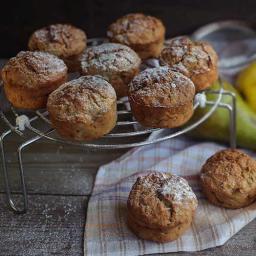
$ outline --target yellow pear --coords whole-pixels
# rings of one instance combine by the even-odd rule
[[[256,62],[252,62],[252,63],[243,70],[242,70],[238,76],[237,81],[237,88],[241,93],[244,98],[248,104],[252,109],[252,110],[256,112]]]
[[[230,91],[236,94],[236,101],[237,113],[236,117],[237,133],[237,145],[239,146],[256,150],[256,115],[244,100],[236,89],[230,84],[224,81],[223,86],[225,90]],[[226,143],[229,142],[229,132],[230,134],[229,125],[230,120],[229,118],[229,114],[227,110],[222,108],[217,108],[215,112],[203,123],[195,129],[190,132],[190,136],[201,139],[203,139],[224,142]],[[207,113],[211,107],[207,106],[204,108],[197,108],[190,122],[193,122]],[[231,104],[231,98],[223,95],[221,102]],[[207,95],[207,100],[215,101],[218,95]],[[219,86],[217,81],[216,83],[212,85],[212,89],[218,90]]]

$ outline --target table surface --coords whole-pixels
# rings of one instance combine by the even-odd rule
[[[16,255],[14,256],[69,255],[76,256],[83,255],[83,236],[86,217],[86,213],[87,205],[97,170],[99,166],[117,158],[126,152],[125,150],[105,151],[93,152],[75,147],[57,145],[41,139],[40,141],[30,146],[24,151],[23,158],[25,170],[26,183],[29,195],[29,209],[26,214],[18,215],[10,211],[6,204],[2,171],[0,171],[0,256]],[[209,256],[213,255],[238,256],[256,256],[256,220],[254,220],[239,232],[223,246],[194,253],[183,252],[177,253],[171,253],[171,255],[201,255]],[[8,169],[12,182],[12,188],[15,199],[19,202],[21,198],[20,193],[16,149],[25,140],[17,136],[10,136],[7,141],[6,146],[6,153],[8,165]],[[6,129],[0,121],[0,133]],[[29,133],[28,137],[33,136]]]
[[[26,181],[29,194],[29,209],[27,213],[22,215],[13,214],[6,206],[2,173],[0,175],[0,256],[15,255],[33,256],[38,255],[83,255],[83,235],[86,218],[86,209],[96,172],[99,166],[112,160],[122,155],[125,151],[111,151],[93,152],[85,151],[75,147],[65,146],[65,147],[42,140],[32,145],[24,151],[23,157],[24,157]],[[216,248],[194,253],[172,253],[172,255],[228,255],[233,256],[244,255],[249,256],[256,255],[256,219],[244,228],[223,246]],[[22,143],[22,139],[12,136],[6,144],[6,152],[8,156],[8,169],[12,178],[12,186],[16,200],[20,199],[19,191],[19,180],[17,172],[16,151],[16,146]]]

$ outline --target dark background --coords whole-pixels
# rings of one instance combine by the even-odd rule
[[[167,36],[173,36],[191,32],[203,24],[218,20],[233,19],[239,19],[246,20],[256,24],[256,0],[183,0],[152,0],[148,1],[144,0],[136,0],[132,1],[124,0],[62,0],[33,0],[14,1],[6,0],[1,2],[0,29],[0,57],[7,57],[15,55],[18,51],[26,49],[27,42],[30,34],[36,29],[52,23],[71,23],[84,29],[89,37],[104,36],[107,26],[118,17],[131,12],[142,12],[156,16],[162,19],[167,28]]]

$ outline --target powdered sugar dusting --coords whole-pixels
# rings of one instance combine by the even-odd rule
[[[51,99],[53,99],[57,101],[62,99],[60,98],[64,96],[67,97],[67,95],[69,99],[79,100],[85,102],[85,105],[88,99],[85,96],[85,91],[92,91],[96,94],[100,95],[103,98],[107,97],[110,98],[114,98],[116,97],[115,92],[113,88],[103,77],[99,76],[83,76],[79,78],[72,80],[62,85],[57,89],[50,95]]]
[[[162,182],[166,180],[171,175],[164,173],[158,172],[154,172],[148,175],[149,176],[140,177],[141,181],[143,186],[147,188],[156,188],[154,189],[160,188]],[[159,181],[161,182],[157,182],[156,183],[156,178]]]
[[[164,196],[170,196],[176,201],[181,201],[184,199],[190,198],[193,199],[193,198],[196,199],[196,197],[192,190],[188,184],[186,180],[181,177],[174,175],[172,175],[172,176],[168,178],[164,184],[159,190],[160,193]]]
[[[124,45],[113,43],[106,43],[98,46],[94,46],[87,49],[81,58],[81,66],[84,73],[87,73],[91,69],[103,71],[118,71],[116,72],[128,71],[131,69],[139,67],[141,61],[137,54],[133,50],[128,47]]]
[[[170,68],[167,66],[162,66],[164,67],[149,68],[140,73],[140,75],[135,78],[144,80],[151,80],[153,77],[156,81],[160,81],[162,78],[163,77],[168,76],[170,73]]]
[[[155,84],[160,83],[162,87],[165,86],[170,87],[174,89],[179,85],[186,83],[190,84],[193,88],[193,86],[192,82],[188,79],[181,73],[176,72],[167,66],[161,66],[163,67],[149,68],[147,69],[142,72],[134,78],[131,84],[131,91],[134,90],[138,91],[136,90],[142,89],[147,85],[153,82]]]
[[[58,43],[62,44],[67,48],[71,46],[70,43],[75,39],[86,40],[86,36],[84,32],[80,29],[68,24],[54,24],[35,31],[32,37],[36,38],[38,41],[50,44],[51,43]]]
[[[65,24],[56,24],[46,27],[42,28],[34,32],[30,38],[29,43],[29,50],[39,50],[46,51],[63,58],[67,58],[72,57],[76,55],[80,55],[86,47],[86,35],[84,31],[71,25]]]
[[[159,172],[153,172],[148,175],[143,177],[140,177],[140,183],[146,188],[151,189],[155,191],[165,197],[171,197],[172,200],[177,202],[182,201],[188,199],[196,199],[196,197],[189,185],[187,181],[183,178],[172,174]]]
[[[164,26],[160,20],[154,17],[138,13],[133,13],[124,16],[120,18],[115,22],[111,24],[108,30],[107,34],[109,38],[127,45],[132,44],[146,44],[160,38],[158,37],[162,36],[164,30]]]
[[[189,75],[189,71],[185,65],[181,62],[178,63],[173,65],[172,68],[176,71],[181,73],[185,75]]]
[[[167,41],[161,55],[161,61],[169,65],[179,72],[181,72],[187,76],[191,76],[193,74],[199,74],[205,72],[209,70],[209,59],[211,59],[211,55],[206,51],[204,43],[200,42],[194,42],[186,37],[179,37]]]
[[[50,113],[54,113],[58,120],[69,120],[85,122],[85,120],[90,121],[109,110],[112,105],[116,100],[116,95],[114,89],[106,80],[99,76],[84,76],[77,79],[68,82],[62,85],[49,96],[47,106]]]
[[[17,83],[27,88],[39,88],[47,85],[50,80],[52,82],[59,81],[62,77],[64,81],[67,74],[67,67],[63,61],[57,57],[51,54],[45,52],[35,51],[34,52],[28,51],[20,51],[16,57],[11,58],[3,68],[3,72],[5,73],[5,77],[6,81],[11,81],[17,79]]]
[[[175,53],[177,57],[181,57],[184,56],[185,52],[186,54],[187,49],[184,47],[171,47],[172,51],[175,52]]]
[[[24,62],[26,65],[28,69],[32,69],[35,73],[46,74],[62,72],[67,70],[67,68],[65,64],[62,60],[55,56],[46,52],[36,51],[32,52],[28,51],[22,51],[17,55],[16,60],[19,62]]]

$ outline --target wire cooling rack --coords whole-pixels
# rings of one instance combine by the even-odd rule
[[[82,149],[103,150],[108,150],[130,148],[148,145],[171,139],[191,131],[209,118],[217,108],[224,108],[229,111],[230,121],[230,147],[236,148],[236,100],[235,96],[232,92],[226,91],[223,88],[221,79],[219,79],[219,88],[216,90],[206,90],[196,96],[194,104],[194,110],[201,107],[210,106],[205,114],[200,118],[186,126],[176,129],[163,129],[147,128],[143,127],[133,118],[127,98],[120,99],[117,103],[117,108],[118,120],[116,126],[111,132],[100,139],[89,143],[66,140],[60,137],[52,127],[49,117],[48,112],[44,109],[29,112],[15,109],[14,107],[0,105],[0,119],[8,128],[0,135],[0,144],[2,167],[5,185],[7,200],[10,209],[17,213],[25,213],[28,208],[28,201],[23,162],[22,153],[25,148],[43,138],[55,143],[59,143],[65,145],[70,145],[78,147]],[[17,204],[13,201],[9,176],[7,167],[5,145],[5,139],[16,134],[23,138],[23,142],[17,147],[18,164],[18,168],[21,184],[21,192],[23,196],[21,207],[17,207]],[[106,39],[92,39],[88,41],[90,45],[96,45],[102,43]],[[223,95],[231,97],[231,104],[221,102]],[[217,96],[213,102],[206,97],[213,94]],[[28,136],[28,132],[34,134],[34,136]],[[148,62],[147,66],[151,66],[152,62]],[[201,98],[202,100],[197,100]]]

